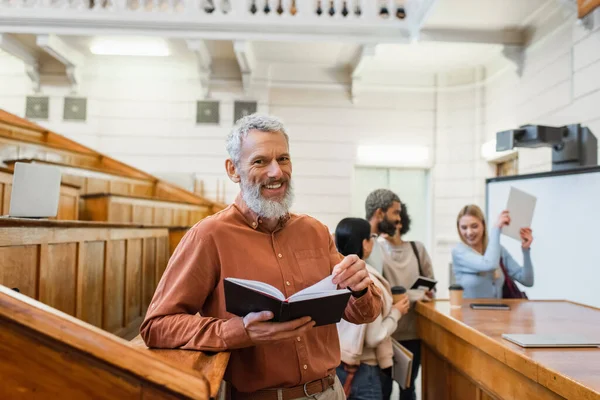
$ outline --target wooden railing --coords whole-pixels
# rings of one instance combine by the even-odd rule
[[[148,351],[140,351],[126,341],[42,304],[0,285],[0,398],[13,400],[46,399],[117,399],[121,400],[160,399],[210,399],[211,389],[208,381],[201,371],[194,371],[186,366],[179,368]]]

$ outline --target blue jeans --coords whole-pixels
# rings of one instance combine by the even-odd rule
[[[360,364],[359,368],[356,372],[351,385],[351,391],[348,400],[382,400],[382,392],[380,376],[380,368],[377,366],[373,366],[365,364]],[[342,364],[336,368],[336,373],[343,386],[347,378],[347,374]]]

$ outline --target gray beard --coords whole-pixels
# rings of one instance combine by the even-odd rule
[[[242,197],[247,206],[260,217],[270,219],[278,219],[288,214],[290,208],[293,202],[294,198],[293,190],[291,180],[287,180],[287,186],[284,198],[280,201],[269,200],[262,197],[260,192],[262,184],[254,185],[248,182],[244,176],[240,183]]]

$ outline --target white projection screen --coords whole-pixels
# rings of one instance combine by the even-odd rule
[[[535,275],[535,284],[531,289],[519,285],[527,294],[530,299],[563,299],[600,307],[600,166],[573,170],[488,179],[487,182],[486,213],[489,223],[494,223],[499,213],[506,207],[509,191],[512,186],[538,197],[531,227],[534,238],[531,252]],[[522,254],[519,241],[501,234],[501,243],[518,262],[522,264]]]

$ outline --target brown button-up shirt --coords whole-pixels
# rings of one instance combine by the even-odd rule
[[[244,327],[242,318],[226,312],[223,279],[229,277],[262,281],[276,287],[287,297],[317,282],[331,274],[333,267],[343,259],[337,251],[326,226],[309,216],[291,214],[281,221],[274,231],[268,231],[238,195],[235,204],[195,225],[184,237],[173,254],[157,288],[141,328],[141,334],[148,347],[192,349],[206,351],[232,351],[225,377],[238,391],[249,392],[269,388],[291,387],[321,378],[333,372],[340,362],[340,349],[336,325],[319,326],[299,337],[269,345],[254,345]],[[343,318],[354,323],[372,322],[381,311],[381,297],[377,288],[371,285],[363,296],[356,298],[351,296]]]

